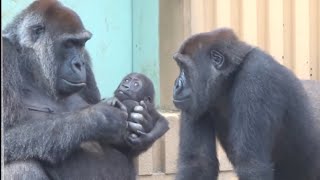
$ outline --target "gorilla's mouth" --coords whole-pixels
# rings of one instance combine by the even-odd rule
[[[178,98],[173,98],[173,102],[181,103],[184,102],[188,101],[191,97],[192,96],[184,96],[186,97]]]
[[[129,95],[127,94],[128,93],[121,90],[119,90],[118,93],[118,95],[125,97],[129,97]]]
[[[65,83],[71,86],[82,87],[86,86],[86,83],[84,82],[72,82],[65,79],[62,79]]]
[[[179,109],[184,109],[188,107],[190,105],[191,101],[191,96],[185,96],[180,98],[173,98],[173,102],[175,106]]]

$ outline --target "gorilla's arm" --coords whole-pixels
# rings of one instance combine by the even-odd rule
[[[79,146],[81,142],[89,140],[101,140],[116,143],[123,142],[122,136],[123,138],[126,128],[125,116],[115,108],[108,106],[104,103],[99,103],[99,104],[81,111],[72,113],[48,114],[44,116],[40,114],[42,112],[33,113],[22,122],[9,129],[4,132],[4,156],[5,162],[15,161],[15,160],[38,159],[52,163],[56,163],[64,159]]]
[[[195,119],[189,114],[182,112],[181,117],[180,139],[179,148],[178,171],[176,179],[179,180],[193,180],[198,179],[209,180],[216,180],[218,175],[219,167],[219,163],[216,155],[215,132],[213,124],[213,119],[208,118],[210,115],[205,115],[202,117]]]
[[[154,118],[155,122],[153,129],[148,133],[147,134],[150,138],[149,137],[151,145],[155,141],[163,135],[169,130],[169,125],[167,119],[154,109],[150,113],[152,118]]]
[[[142,132],[137,128],[134,127],[136,126],[130,126],[130,122],[129,125],[129,129],[133,132],[138,135],[137,137],[133,136],[128,136],[128,140],[135,148],[132,149],[132,153],[135,157],[148,149],[152,146],[154,142],[166,133],[169,129],[168,121],[160,114],[154,109],[151,112],[149,109],[150,117],[149,121],[151,121],[152,125],[148,125],[148,121],[147,123],[143,122],[138,122],[144,127],[151,127],[150,130],[147,130],[146,133]]]

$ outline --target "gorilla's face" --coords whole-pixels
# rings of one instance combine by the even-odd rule
[[[26,56],[28,57],[23,59],[29,59],[30,71],[36,84],[40,87],[45,89],[50,94],[54,96],[67,96],[76,92],[86,86],[86,70],[85,65],[89,62],[87,53],[84,47],[87,40],[91,39],[91,33],[86,30],[85,29],[78,15],[73,11],[63,6],[58,1],[36,1],[25,11],[10,25],[9,24],[4,33],[5,36],[20,47],[22,56]]]
[[[173,101],[176,107],[182,110],[186,110],[195,113],[195,112],[199,113],[203,112],[207,110],[211,101],[214,100],[214,95],[217,91],[213,85],[217,85],[221,77],[221,73],[216,67],[215,63],[205,57],[190,57],[190,56],[177,53],[174,57],[180,69],[180,73],[175,81],[173,93]]]
[[[217,103],[219,97],[222,96],[224,90],[227,86],[226,81],[229,75],[233,70],[235,66],[225,54],[223,54],[224,50],[220,45],[215,38],[216,34],[205,33],[196,35],[198,37],[191,37],[184,42],[177,53],[173,57],[180,69],[180,73],[175,82],[173,96],[173,101],[176,107],[182,110],[189,111],[193,113],[201,113],[206,111],[211,106]]]
[[[115,92],[115,96],[121,101],[129,99],[132,100],[139,101],[143,100],[146,94],[145,95],[146,84],[143,79],[139,76],[135,74],[130,74],[123,78],[123,79],[119,85]]]

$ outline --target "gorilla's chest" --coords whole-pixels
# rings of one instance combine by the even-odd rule
[[[24,95],[23,102],[29,113],[32,117],[47,117],[51,114],[70,112],[84,108],[88,106],[88,104],[77,94],[61,99],[58,100],[50,97],[49,96],[38,91],[36,91],[32,89],[24,89]]]

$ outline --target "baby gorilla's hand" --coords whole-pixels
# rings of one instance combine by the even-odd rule
[[[112,97],[106,100],[103,100],[109,105],[115,107],[123,111],[127,112],[127,110],[126,106],[122,103],[115,97]]]
[[[146,150],[152,145],[153,141],[149,134],[141,132],[142,131],[137,131],[136,134],[131,133],[127,140],[129,144],[135,151],[142,152]]]

